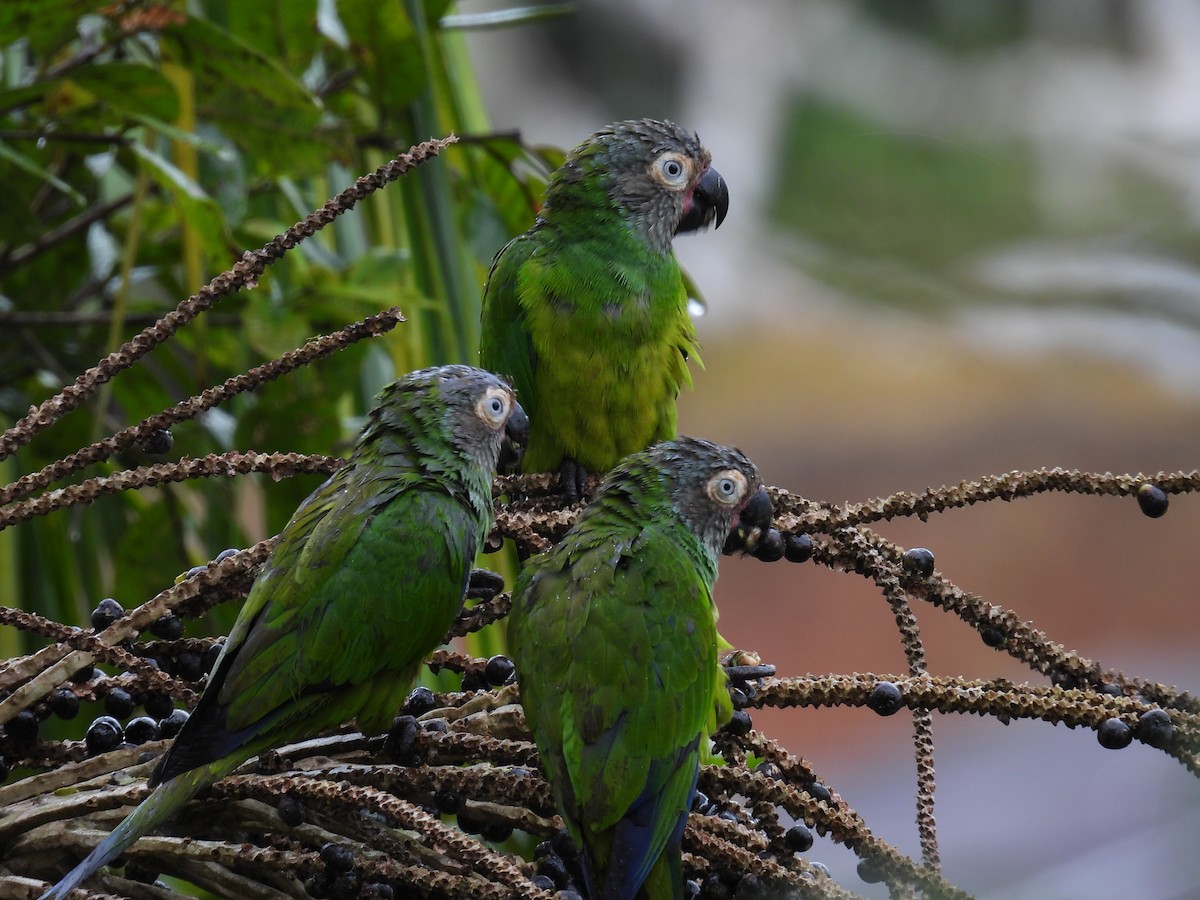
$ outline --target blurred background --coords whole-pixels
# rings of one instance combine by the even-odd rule
[[[1200,4],[1186,0],[876,0],[869,2],[594,0],[545,25],[470,37],[491,121],[532,141],[571,146],[605,120],[645,115],[668,117],[697,129],[731,188],[731,213],[719,231],[677,241],[677,253],[704,293],[709,309],[698,321],[706,367],[681,402],[681,431],[741,446],[772,483],[812,498],[841,503],[1037,466],[1148,473],[1196,468],[1200,440]],[[938,825],[947,876],[989,898],[1200,897],[1200,794],[1181,766],[1144,747],[1104,751],[1089,731],[944,717],[935,720]],[[1195,559],[1200,503],[1179,496],[1163,520],[1146,519],[1131,500],[1050,495],[878,526],[893,541],[933,549],[940,570],[962,588],[1015,611],[1070,649],[1127,673],[1182,687],[1200,685],[1200,566]],[[905,672],[904,658],[887,604],[865,581],[820,570],[730,560],[717,587],[723,633],[788,673]],[[806,759],[887,839],[917,855],[909,719],[859,711],[757,712],[755,723]],[[949,616],[927,606],[917,609],[933,673],[1042,681]],[[854,876],[852,858],[820,840],[814,851],[850,889],[887,896]]]
[[[698,323],[706,365],[681,401],[681,431],[742,447],[771,483],[816,500],[853,501],[1034,467],[1149,473],[1195,469],[1200,440],[1200,7],[1196,0],[579,0],[568,14],[499,29],[487,14],[512,8],[509,0],[296,0],[287,4],[207,2],[124,4],[0,3],[0,179],[7,186],[0,226],[0,416],[6,426],[225,267],[239,250],[260,245],[399,148],[453,128],[469,140],[365,204],[115,381],[84,416],[69,417],[1,466],[5,482],[301,342],[394,303],[410,317],[405,326],[175,428],[173,457],[242,448],[326,453],[347,446],[376,390],[396,374],[430,362],[474,358],[479,290],[492,252],[529,224],[544,175],[568,148],[608,121],[635,116],[669,117],[698,131],[731,189],[731,211],[720,231],[680,239],[676,251],[706,298]],[[946,877],[983,898],[1200,897],[1200,805],[1195,780],[1165,755],[1140,745],[1104,751],[1090,731],[951,717],[935,719],[938,824]],[[1164,519],[1145,518],[1132,499],[1050,495],[878,526],[888,539],[933,550],[939,570],[958,585],[1031,621],[1067,648],[1128,674],[1183,687],[1200,685],[1199,499],[1177,496]],[[277,530],[319,478],[272,484],[253,477],[138,491],[0,531],[0,601],[79,623],[104,595],[133,607],[227,546],[244,546]],[[812,567],[729,559],[717,584],[723,634],[790,674],[906,671],[889,607],[863,580]],[[909,719],[859,710],[757,712],[754,723],[803,757],[886,840],[918,856]],[[942,612],[917,608],[933,674],[1042,681]],[[857,880],[851,854],[819,838],[812,852],[849,889],[877,898],[887,893]],[[107,470],[158,461],[131,449]],[[188,628],[228,628],[229,610]],[[24,649],[7,629],[0,643],[6,657]]]

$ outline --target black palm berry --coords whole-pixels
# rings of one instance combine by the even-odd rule
[[[783,780],[783,773],[780,767],[775,763],[769,760],[761,762],[754,770],[757,775],[776,780]]]
[[[173,448],[173,435],[168,429],[160,428],[152,431],[142,440],[141,445],[143,452],[154,455],[160,455],[168,453]]]
[[[1097,729],[1097,738],[1100,744],[1107,749],[1121,749],[1126,747],[1131,743],[1133,735],[1132,730],[1126,723],[1115,717],[1104,720]]]
[[[818,801],[831,802],[832,796],[828,788],[820,782],[814,782],[807,787],[807,791],[811,797]]]
[[[878,883],[884,880],[884,873],[882,868],[877,861],[870,859],[862,859],[858,864],[857,869],[857,873],[861,880],[869,884],[873,884]]]
[[[284,795],[280,800],[277,806],[277,812],[285,824],[295,827],[305,822],[307,818],[307,812],[302,802],[290,795]]]
[[[1111,696],[1124,696],[1124,692],[1119,684],[1111,683],[1104,683],[1099,688],[1100,693]]]
[[[114,688],[105,695],[104,706],[106,713],[118,719],[124,719],[131,715],[135,706],[135,702],[129,692],[122,688]]]
[[[702,792],[697,790],[694,793],[692,800],[691,809],[693,812],[697,812],[709,805],[710,801],[707,795]]]
[[[457,813],[462,809],[464,802],[464,798],[462,794],[445,787],[443,787],[436,792],[434,799],[435,804],[439,812],[443,814],[452,815]]]
[[[111,716],[100,716],[93,721],[87,730],[85,737],[86,747],[91,755],[107,752],[114,749],[120,745],[124,739],[123,731],[119,722]]]
[[[1158,518],[1164,515],[1168,509],[1169,499],[1166,493],[1156,485],[1145,483],[1138,488],[1137,495],[1137,500],[1142,512],[1147,516],[1153,518]]]
[[[154,621],[150,626],[149,630],[156,636],[165,640],[177,640],[183,636],[184,630],[184,621],[178,616],[173,613],[169,613]]]
[[[752,555],[761,561],[768,562],[773,562],[783,558],[785,551],[785,542],[779,531],[773,527],[762,534]]]
[[[65,720],[73,719],[78,715],[80,702],[78,697],[70,688],[60,687],[51,693],[48,702],[49,708],[54,715]]]
[[[389,884],[382,882],[374,882],[363,885],[360,897],[364,900],[393,900],[395,895],[393,889]]]
[[[486,825],[484,821],[473,815],[467,811],[462,811],[457,816],[457,823],[460,830],[467,834],[480,834]]]
[[[147,714],[158,719],[163,719],[170,715],[174,709],[174,702],[169,695],[160,693],[147,694],[143,699],[142,703]]]
[[[417,747],[418,734],[421,730],[418,721],[411,715],[403,715],[394,720],[385,745],[393,762],[399,765],[410,766],[417,765],[420,759]]]
[[[323,844],[320,850],[320,857],[322,861],[330,871],[339,873],[351,870],[355,863],[354,853],[349,846],[333,842]]]
[[[183,709],[173,709],[169,714],[158,721],[160,737],[165,738],[173,738],[178,734],[189,717],[188,711]]]
[[[702,884],[699,896],[702,900],[731,900],[732,896],[731,892],[721,879],[719,875],[712,873],[705,878]]]
[[[350,872],[339,875],[330,882],[329,894],[330,900],[360,900],[361,894],[361,879],[357,874]]]
[[[429,720],[420,723],[423,731],[430,733],[444,733],[448,731],[449,727],[447,721],[441,718]]]
[[[555,888],[554,882],[548,877],[544,875],[535,875],[530,881],[532,885],[544,891],[553,892]]]
[[[1005,641],[1005,635],[1001,630],[993,628],[984,628],[980,633],[982,641],[988,646],[994,648],[1001,646]]]
[[[584,900],[581,894],[574,890],[569,889],[565,889],[559,891],[555,896],[555,900]],[[693,896],[695,895],[687,894],[685,890],[685,896]]]
[[[6,780],[11,772],[11,767],[7,758],[1,755],[0,756],[0,783]]]
[[[36,714],[31,710],[21,710],[5,724],[5,732],[12,742],[21,746],[32,744],[38,740],[40,723]]]
[[[564,828],[557,831],[550,838],[551,845],[557,854],[567,862],[575,861],[578,857],[578,849],[570,835],[569,831]]]
[[[462,674],[461,689],[463,692],[485,690],[489,687],[488,680],[483,671],[467,671]]]
[[[736,736],[741,736],[749,733],[753,726],[751,716],[743,709],[735,710],[729,722],[723,726],[723,730]]]
[[[176,673],[179,677],[189,681],[198,681],[204,674],[206,670],[204,666],[203,658],[200,653],[193,651],[182,651],[176,661]]]
[[[88,664],[75,672],[70,677],[71,683],[81,684],[90,681],[96,672],[94,665]]]
[[[935,566],[934,554],[926,548],[912,548],[903,553],[903,563],[905,570],[923,578],[927,578],[933,574]]]
[[[812,556],[814,547],[811,538],[804,534],[789,534],[784,535],[784,556],[789,562],[800,563],[808,561]]]
[[[1137,733],[1139,740],[1152,747],[1160,749],[1166,746],[1172,738],[1173,730],[1169,715],[1163,709],[1152,709],[1142,714],[1139,718]]]
[[[700,896],[701,888],[699,881],[689,880],[685,880],[684,885],[684,894],[685,900],[691,900]]]
[[[104,630],[121,618],[125,616],[125,609],[114,598],[106,598],[101,600],[91,615],[91,624],[95,631],[99,632]]]
[[[439,703],[435,694],[427,687],[420,686],[413,689],[408,696],[402,710],[403,715],[417,717],[438,707]]]
[[[556,888],[566,888],[570,880],[570,874],[563,860],[556,853],[544,857],[540,862],[538,868],[539,873],[550,878]]]
[[[784,833],[784,841],[789,850],[796,852],[807,852],[812,846],[814,842],[814,837],[811,830],[804,823],[797,823]]]
[[[148,716],[141,716],[131,720],[125,727],[125,739],[129,744],[139,745],[159,738],[160,734],[159,724],[156,720]]]
[[[901,691],[896,684],[886,681],[881,681],[876,684],[867,700],[867,706],[881,716],[891,716],[903,707],[903,701]]]
[[[214,558],[213,562],[219,563],[241,551],[237,548],[228,548],[221,551]]]
[[[480,832],[480,836],[485,840],[497,843],[501,843],[511,837],[513,831],[513,827],[504,823],[489,822],[484,825]]]
[[[503,686],[515,677],[515,665],[509,657],[502,655],[495,655],[488,659],[484,672],[485,677],[489,684],[496,687]]]

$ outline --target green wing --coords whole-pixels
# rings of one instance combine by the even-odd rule
[[[711,587],[667,528],[649,526],[634,541],[597,543],[581,551],[560,553],[523,576],[510,629],[511,650],[519,665],[523,703],[558,799],[571,828],[587,849],[594,878],[615,896],[631,896],[668,845],[677,843],[694,788],[699,744],[706,736],[717,676],[715,624],[711,612]]]
[[[341,470],[306,501],[285,528],[265,570],[248,597],[215,668],[212,683],[186,725],[188,740],[177,740],[156,775],[156,781],[234,753],[246,758],[264,748],[357,717],[364,732],[385,730],[408,690],[416,664],[441,641],[460,606],[472,560],[483,537],[483,523],[457,500],[414,475],[374,471],[369,463]]]
[[[480,363],[483,368],[509,379],[531,421],[537,421],[537,395],[534,382],[535,354],[527,325],[525,310],[519,298],[519,276],[522,265],[531,258],[537,245],[536,234],[531,231],[514,238],[495,255],[482,298]]]

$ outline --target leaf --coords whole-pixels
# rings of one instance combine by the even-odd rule
[[[317,0],[256,0],[256,2],[238,2],[227,5],[227,27],[230,33],[269,58],[276,59],[290,72],[299,75],[307,68],[319,45],[319,36],[316,25],[317,11]]]
[[[22,38],[26,38],[30,50],[36,55],[59,47],[77,38],[76,22],[82,16],[112,5],[110,0],[5,0],[0,5],[0,46],[6,46]]]
[[[330,156],[349,152],[345,137],[321,128],[323,109],[316,97],[276,61],[210,22],[191,17],[187,22],[163,31],[165,52],[189,68],[194,79],[197,116],[214,124],[257,165],[262,175],[317,173]]]
[[[422,90],[426,82],[426,71],[417,34],[400,0],[344,0],[339,5],[339,14],[351,43],[350,52],[360,66],[371,93],[379,103],[381,119],[385,122],[392,121]]]
[[[70,185],[45,169],[39,164],[27,156],[18,152],[5,142],[0,140],[0,159],[5,159],[29,174],[44,181],[70,197],[77,205],[82,206],[86,205],[86,199]]]
[[[116,63],[83,66],[73,71],[65,81],[76,84],[99,102],[128,115],[143,115],[170,122],[177,118],[179,111],[179,100],[175,88],[161,72],[144,65]]]
[[[197,231],[205,251],[215,258],[220,258],[226,245],[226,233],[224,220],[216,203],[195,181],[169,161],[142,143],[134,143],[129,147],[157,184],[169,192],[177,206],[178,215]]]

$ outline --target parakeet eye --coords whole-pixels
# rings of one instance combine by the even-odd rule
[[[492,386],[478,402],[476,406],[476,411],[480,418],[495,428],[501,428],[507,420],[511,407],[511,395],[502,388]]]
[[[689,167],[688,161],[684,155],[671,151],[660,155],[655,162],[652,171],[655,178],[666,187],[677,189],[685,187],[688,181]]]
[[[717,473],[709,480],[707,486],[707,493],[710,499],[719,504],[729,506],[736,504],[745,496],[747,489],[747,478],[739,471],[731,469]]]

